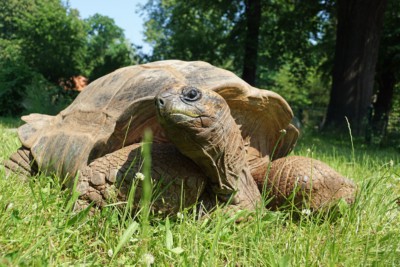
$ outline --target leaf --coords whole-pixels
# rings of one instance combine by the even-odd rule
[[[22,220],[19,214],[19,211],[17,210],[12,210],[11,217],[14,222],[20,222]]]
[[[170,229],[170,225],[169,220],[167,217],[165,226],[166,230],[166,247],[167,249],[172,251],[173,243],[173,237],[172,233]]]
[[[139,225],[135,220],[125,231],[121,237],[121,238],[114,252],[113,257],[114,258],[122,247],[128,242],[133,233],[139,229]]]
[[[172,252],[173,252],[173,253],[178,255],[184,252],[184,249],[180,247],[177,247],[169,250]]]
[[[71,196],[67,203],[66,207],[65,208],[65,212],[71,211],[73,207],[78,198],[79,198],[80,194],[80,193],[76,191],[76,189],[79,177],[79,175],[78,173],[75,177],[73,185],[71,191]]]
[[[91,208],[92,208],[94,204],[92,201],[89,206],[82,211],[72,217],[67,221],[66,225],[69,227],[81,221],[88,216],[89,213]]]
[[[344,215],[348,210],[350,206],[349,205],[344,199],[340,199],[338,203],[339,210],[340,214]]]
[[[290,266],[290,259],[289,255],[285,255],[281,257],[279,262],[278,265],[279,267],[283,267]]]

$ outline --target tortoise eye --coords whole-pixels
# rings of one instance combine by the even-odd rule
[[[196,101],[200,99],[202,95],[201,94],[201,93],[197,88],[193,87],[185,87],[182,93],[184,100],[191,101]]]

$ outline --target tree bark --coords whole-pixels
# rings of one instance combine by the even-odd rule
[[[332,85],[325,126],[343,129],[347,127],[345,116],[349,119],[350,124],[354,134],[360,135],[364,132],[368,108],[371,104],[373,92],[374,79],[383,20],[387,0],[337,0],[337,7],[338,8],[337,15],[338,21],[337,28],[335,54],[332,78]]]
[[[377,100],[374,106],[374,113],[372,121],[372,127],[374,134],[383,137],[385,134],[389,118],[389,112],[391,111],[393,95],[396,82],[394,70],[387,66],[390,66],[390,59],[385,62],[384,69],[377,73],[377,84],[379,90],[377,94]]]
[[[245,0],[246,8],[246,17],[247,29],[245,42],[245,46],[244,57],[242,78],[251,85],[255,85],[256,81],[257,61],[258,53],[259,33],[261,18],[261,0]]]

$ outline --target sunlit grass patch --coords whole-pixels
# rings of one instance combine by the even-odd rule
[[[333,212],[325,214],[314,214],[303,210],[299,212],[259,210],[252,219],[239,224],[231,217],[218,210],[209,218],[198,219],[196,211],[191,209],[183,210],[175,217],[159,217],[150,213],[129,216],[129,211],[117,205],[111,205],[90,214],[84,210],[78,213],[72,209],[70,190],[63,189],[55,177],[40,175],[27,182],[23,182],[17,177],[6,178],[0,169],[0,265],[28,266],[93,265],[121,266],[126,265],[182,266],[361,266],[367,265],[396,266],[400,265],[400,212],[398,202],[400,194],[400,158],[397,151],[365,147],[355,140],[353,160],[351,143],[317,135],[304,135],[300,141],[294,153],[322,160],[356,182],[360,191],[353,206],[341,205]],[[0,158],[4,159],[19,147],[19,143],[15,133],[0,125],[1,150]]]

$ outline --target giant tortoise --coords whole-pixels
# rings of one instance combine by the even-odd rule
[[[279,95],[273,92],[252,87],[231,72],[213,66],[204,62],[186,62],[175,59],[122,68],[91,83],[74,101],[71,105],[55,116],[32,114],[22,118],[26,123],[17,130],[22,146],[4,164],[8,173],[18,172],[20,176],[30,176],[40,172],[51,172],[63,177],[78,177],[77,188],[81,201],[94,202],[98,207],[114,201],[126,201],[129,189],[139,175],[142,164],[141,151],[144,130],[149,129],[153,132],[152,159],[152,181],[158,184],[159,192],[152,209],[162,212],[171,213],[199,202],[210,208],[218,204],[226,204],[227,208],[253,210],[261,201],[263,191],[270,200],[269,207],[280,207],[292,194],[295,204],[317,210],[332,205],[340,199],[353,202],[356,187],[353,182],[339,174],[322,162],[310,158],[295,156],[287,156],[294,146],[298,137],[298,130],[291,123],[293,113],[286,101]],[[135,199],[140,198],[141,188],[139,183],[135,193]]]

